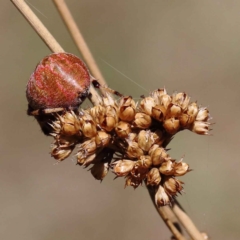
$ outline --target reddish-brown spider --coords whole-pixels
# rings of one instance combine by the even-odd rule
[[[26,92],[28,103],[28,115],[34,116],[36,118],[45,134],[49,135],[52,129],[48,123],[55,119],[53,113],[69,110],[77,111],[77,110],[81,104],[89,94],[90,83],[92,82],[95,87],[98,88],[102,87],[91,75],[84,62],[76,56],[69,53],[56,53],[48,56],[41,60],[32,74],[28,82]],[[122,95],[113,90],[109,90],[119,96]]]

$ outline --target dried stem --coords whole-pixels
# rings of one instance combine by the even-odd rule
[[[202,235],[196,227],[192,221],[186,213],[175,203],[172,208],[174,213],[175,213],[177,217],[184,227],[193,240],[203,240],[203,236]]]
[[[49,48],[51,51],[55,53],[64,52],[63,48],[60,45],[51,34],[48,30],[42,23],[39,19],[35,14],[23,0],[11,0],[13,3],[22,14],[27,20],[34,29]],[[96,106],[99,102],[99,98],[98,94],[94,88],[90,88],[91,96],[89,96],[90,101]]]
[[[101,85],[106,85],[106,82],[99,69],[95,61],[87,44],[84,39],[82,34],[75,21],[64,0],[53,0],[60,14],[70,33],[77,46],[90,70],[94,77],[98,80]]]

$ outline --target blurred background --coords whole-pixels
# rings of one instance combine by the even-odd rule
[[[140,95],[165,86],[168,92],[184,91],[200,104],[209,108],[214,122],[212,136],[199,136],[187,131],[179,133],[170,144],[172,158],[180,159],[183,155],[185,160],[194,171],[181,178],[185,183],[185,193],[178,199],[200,230],[207,232],[212,239],[224,239],[233,240],[240,239],[239,180],[240,156],[240,107],[240,1],[234,0],[191,1],[163,0],[125,0],[119,1],[99,0],[66,0],[110,87],[138,99]],[[131,187],[124,189],[124,179],[113,180],[114,176],[110,173],[101,184],[93,178],[89,172],[76,165],[73,156],[58,165],[49,153],[52,139],[43,135],[36,121],[26,115],[27,105],[25,90],[26,84],[30,75],[39,61],[51,52],[42,41],[10,1],[1,1],[0,16],[0,46],[1,50],[0,67],[1,71],[0,92],[1,125],[0,144],[0,189],[1,193],[0,226],[0,239],[34,240],[99,239],[170,240],[171,234],[157,214],[151,202],[145,187],[140,187],[134,191]],[[51,1],[28,0],[28,3],[66,51],[81,56],[74,44]],[[134,84],[128,78],[134,80],[138,85]]]

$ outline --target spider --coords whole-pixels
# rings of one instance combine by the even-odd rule
[[[28,107],[27,114],[35,117],[45,135],[50,135],[52,128],[49,123],[55,119],[54,113],[63,112],[63,111],[72,110],[76,112],[82,103],[90,94],[89,90],[91,82],[95,88],[102,88],[119,96],[123,96],[121,94],[107,87],[101,86],[95,78],[91,76],[87,67],[83,61],[73,54],[61,52],[63,53],[54,53],[42,59],[36,67],[35,71],[32,73],[28,82],[26,91],[26,95],[28,102]]]

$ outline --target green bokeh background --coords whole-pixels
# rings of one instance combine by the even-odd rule
[[[165,86],[168,92],[185,91],[202,106],[208,106],[215,123],[212,137],[199,136],[187,131],[178,134],[170,144],[172,157],[179,159],[185,154],[184,160],[195,170],[180,179],[185,181],[185,193],[178,198],[200,230],[208,233],[212,239],[225,240],[235,240],[240,239],[239,183],[240,179],[240,126],[239,122],[240,116],[240,0],[203,0],[199,1],[159,0],[124,0],[120,1],[100,0],[66,0],[109,85],[120,92],[131,95],[136,99],[154,89]],[[0,90],[1,127],[0,142],[0,182],[1,200],[0,239],[37,240],[94,239],[169,240],[171,235],[153,208],[145,187],[140,187],[135,191],[131,188],[124,189],[124,179],[113,180],[114,176],[110,173],[101,184],[92,177],[90,173],[76,165],[72,157],[57,165],[49,155],[51,139],[43,135],[34,119],[26,115],[27,103],[25,96],[25,87],[28,79],[39,60],[50,53],[50,51],[10,1],[1,0],[0,17],[0,46],[1,50],[0,65],[1,73]],[[28,0],[35,8],[35,12],[67,52],[80,55],[51,1]],[[137,82],[144,90],[117,72],[119,71]],[[117,71],[104,62],[113,66]]]

